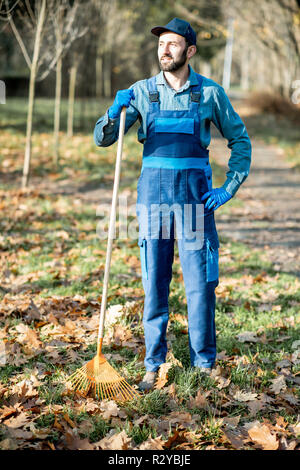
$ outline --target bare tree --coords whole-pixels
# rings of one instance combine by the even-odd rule
[[[35,83],[46,78],[51,71],[56,67],[56,90],[55,113],[54,136],[56,160],[58,159],[58,138],[60,115],[61,79],[62,57],[70,47],[74,40],[86,33],[89,27],[75,24],[75,19],[79,9],[79,2],[76,0],[70,8],[68,0],[42,0],[35,3],[34,12],[29,1],[25,0],[25,4],[21,4],[17,12],[19,21],[23,27],[21,35],[16,25],[12,15],[8,0],[5,0],[6,10],[6,16],[14,33],[29,69],[30,73],[28,107],[26,137],[25,152],[22,182],[22,187],[26,187],[28,183],[30,168],[33,113],[35,90]],[[33,49],[32,56],[32,60],[30,57],[30,49]]]
[[[73,125],[75,94],[76,81],[78,66],[79,66],[80,58],[79,54],[76,51],[73,55],[72,60],[72,64],[69,73],[70,77],[69,78],[69,87],[68,106],[67,129],[67,137],[72,137],[73,135]]]
[[[103,96],[108,97],[112,96],[111,76],[112,74],[112,57],[118,49],[122,47],[130,34],[130,29],[135,17],[134,12],[129,11],[122,2],[115,0],[92,0],[93,7],[99,16],[99,24],[97,36],[96,71],[96,93],[97,97]]]
[[[224,9],[230,8],[234,10],[236,18],[238,19],[240,26],[239,30],[238,41],[251,44],[251,49],[254,53],[250,54],[251,64],[249,64],[253,71],[257,73],[254,82],[260,87],[271,87],[288,98],[293,77],[295,78],[300,68],[300,12],[299,3],[295,0],[253,0],[248,4],[240,0],[223,0],[222,4]]]
[[[78,0],[74,2],[71,7],[69,0],[52,0],[50,3],[49,14],[49,18],[52,23],[53,27],[55,42],[55,48],[57,56],[56,67],[56,78],[55,101],[54,128],[54,156],[56,165],[58,164],[59,158],[59,140],[60,118],[61,93],[62,83],[62,61],[64,56],[74,41],[87,33],[88,27],[85,23],[83,14],[79,15],[80,5]],[[74,79],[74,68],[73,70],[73,81]],[[72,93],[70,99],[73,100]]]
[[[34,33],[34,44],[32,60],[30,58],[21,36],[18,31],[13,20],[9,7],[8,0],[6,0],[6,11],[7,17],[17,40],[20,46],[27,64],[30,70],[29,95],[28,103],[27,122],[26,136],[25,153],[23,171],[22,186],[23,188],[28,185],[28,181],[30,166],[32,132],[33,107],[34,103],[35,88],[35,84],[38,67],[38,61],[40,49],[42,32],[46,14],[46,0],[42,0],[38,6],[36,16],[33,18],[35,22]],[[30,9],[30,15],[33,15],[31,8]]]

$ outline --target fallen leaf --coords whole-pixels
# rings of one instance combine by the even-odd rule
[[[253,343],[259,342],[259,339],[254,332],[253,332],[245,331],[247,332],[243,332],[237,335],[236,338],[237,338],[239,342],[255,342]]]
[[[198,390],[198,391],[195,398],[191,398],[189,404],[189,408],[209,409],[210,407],[208,400],[207,402],[207,397],[210,393],[210,391],[208,392],[203,393],[201,390]]]
[[[244,442],[244,437],[240,431],[229,429],[227,429],[227,428],[223,430],[223,432],[229,442],[231,443],[232,447],[233,447],[238,450],[243,448],[245,443]]]
[[[18,428],[22,427],[26,424],[28,423],[29,419],[30,419],[28,415],[23,412],[18,415],[19,416],[13,417],[5,421],[5,425],[9,427],[10,428]]]
[[[67,413],[64,413],[63,416],[64,420],[72,427],[70,428],[75,428],[76,426],[76,424],[72,421]]]
[[[0,409],[0,419],[3,420],[15,413],[16,413],[17,410],[13,407],[9,407],[5,406],[4,407]]]
[[[131,438],[127,436],[126,432],[123,430],[122,432],[113,434],[113,435],[104,438],[95,444],[95,446],[99,446],[102,450],[127,450],[131,444]]]
[[[168,372],[172,366],[172,363],[168,362],[169,363],[164,363],[160,366],[155,384],[155,389],[161,389],[167,384],[168,380]]]
[[[246,402],[250,412],[249,415],[250,417],[254,417],[257,413],[265,407],[265,403],[260,400],[255,400]]]
[[[271,379],[272,386],[271,384],[270,389],[273,393],[278,394],[282,391],[286,390],[287,386],[286,385],[285,378],[283,375],[279,375],[279,376],[272,380]]]
[[[276,437],[276,435],[271,433],[270,429],[264,424],[258,424],[260,425],[255,425],[249,429],[248,430],[248,434],[253,442],[258,445],[262,447],[263,450],[277,450],[279,446],[279,442]]]
[[[164,442],[161,437],[160,435],[159,437],[158,437],[154,439],[150,437],[139,446],[139,450],[163,450],[164,448]]]
[[[238,401],[245,402],[254,400],[257,396],[257,393],[247,392],[241,391],[237,391],[232,397]]]
[[[76,430],[74,429],[69,429],[65,431],[64,440],[63,442],[65,447],[70,450],[93,450],[95,449],[94,445],[91,444],[87,438],[83,439],[81,439],[78,435]]]
[[[102,401],[100,404],[100,409],[103,413],[102,415],[104,419],[110,419],[111,417],[115,417],[126,418],[127,416],[125,412],[118,407],[116,403],[112,400],[108,401]]]
[[[12,439],[8,438],[3,440],[0,443],[0,449],[5,450],[16,450],[18,447],[18,445],[16,441]]]

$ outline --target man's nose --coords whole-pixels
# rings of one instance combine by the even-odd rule
[[[162,55],[168,54],[170,53],[169,46],[167,45],[163,46],[162,45],[161,51]]]

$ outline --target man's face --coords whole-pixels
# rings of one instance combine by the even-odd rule
[[[161,70],[166,71],[175,71],[181,68],[186,62],[188,55],[187,56],[188,45],[184,37],[174,33],[170,33],[166,32],[161,34],[159,38],[158,47],[158,57],[160,65]]]

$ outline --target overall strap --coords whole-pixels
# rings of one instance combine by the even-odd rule
[[[153,76],[147,80],[147,87],[149,95],[149,99],[150,107],[151,111],[155,111],[159,110],[159,93],[157,89],[156,80],[156,76]]]
[[[197,111],[199,103],[200,103],[201,95],[201,89],[203,80],[203,76],[199,74],[196,74],[198,80],[198,84],[193,86],[191,90],[191,95],[190,93],[191,99],[191,109],[195,111]]]

